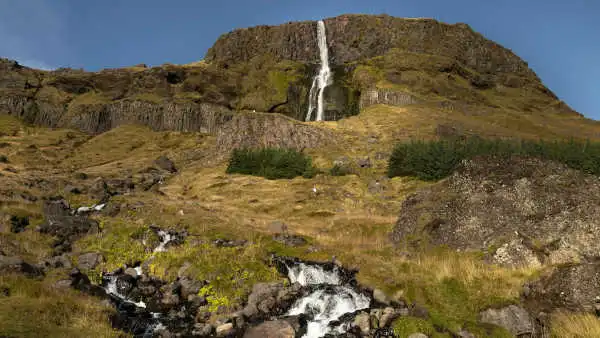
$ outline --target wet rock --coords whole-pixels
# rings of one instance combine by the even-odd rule
[[[103,288],[92,284],[89,279],[88,276],[82,273],[76,267],[70,272],[71,282],[71,286],[76,289],[88,294],[102,298],[108,298],[108,296]]]
[[[103,262],[104,258],[101,254],[97,253],[87,253],[80,255],[78,258],[78,263],[77,267],[81,270],[89,270],[93,269],[98,265]]]
[[[192,335],[195,336],[207,337],[212,335],[214,331],[213,325],[201,323],[196,323],[192,332]],[[263,337],[261,338],[265,338],[267,337]]]
[[[43,276],[44,275],[43,271],[39,267],[26,263],[21,257],[15,256],[8,256],[0,255],[0,274],[21,273],[31,278]]]
[[[287,246],[296,247],[301,246],[307,244],[307,242],[303,237],[296,235],[275,235],[273,238],[274,240],[283,244]]]
[[[274,321],[268,321],[248,329],[244,334],[243,338],[267,338],[265,337],[274,338],[293,338],[296,336],[296,332],[290,323],[284,320],[276,320]]]
[[[534,330],[533,322],[528,312],[522,308],[511,304],[510,306],[499,309],[489,309],[480,313],[480,322],[492,324],[506,328],[509,331],[516,336],[533,334]]]
[[[396,319],[401,316],[402,316],[402,311],[401,313],[400,309],[396,309],[391,307],[386,307],[383,311],[383,312],[380,319],[380,327],[386,327],[390,325]]]
[[[123,295],[128,295],[136,285],[136,281],[135,278],[130,275],[126,274],[120,274],[117,278],[116,283],[116,287],[118,292]]]
[[[216,327],[216,336],[219,337],[225,337],[233,333],[234,332],[234,328],[232,323],[225,323]]]
[[[87,234],[93,234],[99,231],[98,222],[89,218],[84,215],[72,215],[68,204],[63,198],[56,198],[45,201],[44,206],[45,222],[37,228],[40,232],[52,235],[58,239],[55,245],[55,252],[59,252],[69,251],[71,243],[75,240]]]
[[[139,276],[137,270],[134,268],[127,268],[126,270],[125,268],[124,274],[125,274],[134,278],[137,278]]]
[[[242,310],[244,315],[252,320],[263,318],[266,316],[275,315],[282,315],[302,293],[302,287],[297,284],[285,288],[281,283],[258,283],[253,286],[252,291],[248,298],[248,302],[244,309]]]
[[[29,217],[27,216],[18,216],[14,215],[16,216],[11,216],[10,220],[11,228],[11,232],[15,233],[19,233],[25,231],[25,229],[29,224]]]
[[[370,332],[371,328],[370,315],[364,312],[360,312],[355,318],[353,323],[356,327],[360,328],[361,333],[365,335],[366,335]]]
[[[175,166],[174,162],[165,156],[161,156],[155,160],[154,163],[157,166],[161,169],[167,171],[171,173],[173,173],[177,172],[177,168]]]

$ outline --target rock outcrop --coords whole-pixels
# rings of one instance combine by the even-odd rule
[[[542,264],[560,264],[584,261],[600,256],[600,221],[597,216],[600,212],[600,180],[595,177],[553,162],[513,157],[509,160],[482,158],[463,162],[462,166],[449,178],[437,184],[420,190],[405,201],[393,233],[393,239],[400,244],[414,244],[419,241],[427,241],[437,245],[441,244],[464,250],[479,250],[485,252],[490,260],[502,265],[517,266],[538,266]]]
[[[215,134],[239,111],[279,113],[303,121],[308,107],[309,90],[318,67],[318,55],[315,22],[296,22],[277,26],[261,26],[233,31],[220,37],[207,53],[205,61],[183,66],[135,67],[89,72],[70,69],[61,69],[49,72],[26,68],[13,61],[0,58],[0,112],[17,116],[29,123],[50,127],[68,127],[94,134],[101,133],[122,124],[134,123],[146,125],[156,130],[199,131]],[[325,89],[325,120],[334,120],[358,114],[361,109],[373,104],[403,105],[443,98],[452,101],[490,105],[490,92],[483,96],[479,91],[497,88],[527,88],[532,102],[521,104],[523,110],[552,109],[561,112],[574,113],[563,103],[557,104],[557,97],[545,87],[526,63],[509,50],[483,37],[464,24],[449,25],[429,19],[405,19],[388,16],[356,15],[342,15],[325,21],[334,82]],[[495,95],[502,99],[508,94],[499,90]]]

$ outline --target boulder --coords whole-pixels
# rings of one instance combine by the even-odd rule
[[[217,337],[225,337],[233,333],[234,332],[234,328],[232,323],[226,323],[216,327],[216,333]]]
[[[365,335],[366,335],[370,332],[371,328],[370,316],[368,313],[362,312],[355,317],[354,322],[354,326],[360,328],[361,333]]]
[[[391,301],[390,299],[382,290],[378,289],[374,289],[373,292],[373,299],[378,302],[387,305],[389,305]]]
[[[212,335],[214,331],[214,327],[212,325],[203,323],[196,323],[192,332],[192,336],[196,336],[207,337]]]
[[[500,309],[489,309],[480,313],[480,321],[484,323],[493,324],[505,328],[515,336],[528,335],[532,335],[534,332],[534,323],[528,312],[521,307],[515,305],[511,305]]]
[[[187,299],[189,295],[194,295],[198,294],[198,293],[202,287],[206,285],[205,281],[201,281],[195,280],[187,277],[183,277],[178,280],[181,288],[180,290],[181,296],[185,299]]]
[[[274,338],[293,338],[296,336],[296,332],[290,323],[284,320],[274,320],[265,322],[254,327],[249,328],[245,333],[243,337],[246,338],[267,338],[265,337]]]
[[[557,310],[594,313],[596,312],[597,300],[600,295],[600,262],[588,262],[590,263],[573,264],[565,266],[561,266],[544,275],[538,280],[526,286],[523,295],[526,307],[537,313],[540,311],[551,313]]]
[[[177,168],[175,166],[174,162],[165,156],[161,156],[155,160],[154,163],[156,166],[163,170],[173,173],[177,172]]]
[[[357,166],[361,168],[370,168],[372,167],[372,163],[369,157],[365,157],[367,158],[361,158],[356,161]]]
[[[568,167],[560,163],[532,158],[522,158],[514,156],[506,160],[488,157],[481,157],[463,161],[450,177],[437,183],[420,189],[404,201],[392,238],[398,245],[408,246],[419,245],[419,238],[426,238],[434,245],[445,245],[455,249],[484,251],[489,261],[506,266],[522,266],[537,267],[541,264],[560,264],[575,263],[597,255],[600,250],[600,232],[595,230],[600,228],[600,183],[597,177]]]
[[[24,274],[29,277],[39,277],[44,275],[43,271],[39,267],[26,263],[21,257],[15,256],[8,256],[0,255],[0,274],[19,273]]]
[[[104,258],[101,254],[97,253],[87,253],[80,255],[78,258],[78,263],[77,267],[81,270],[89,270],[93,269],[98,265],[103,262]]]

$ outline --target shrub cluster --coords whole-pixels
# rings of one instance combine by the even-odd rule
[[[560,162],[572,168],[596,175],[600,175],[600,143],[588,141],[584,142],[572,140],[568,141],[536,141],[522,140],[518,141],[512,140],[489,140],[476,137],[464,139],[452,139],[428,141],[413,141],[396,145],[388,164],[388,177],[403,176],[414,176],[423,180],[437,180],[449,176],[463,160],[479,156],[488,156],[503,157],[516,156],[533,157]]]
[[[299,176],[310,178],[316,174],[317,170],[312,164],[311,158],[302,153],[292,149],[271,148],[251,149],[246,148],[244,149],[235,149],[232,154],[226,173],[237,173],[264,177],[268,179],[290,179]]]

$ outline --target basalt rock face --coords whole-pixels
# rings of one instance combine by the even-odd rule
[[[468,25],[460,23],[452,25],[439,22],[432,19],[412,19],[398,18],[386,15],[343,15],[324,20],[331,62],[338,65],[384,55],[393,48],[398,48],[408,52],[442,56],[450,58],[463,65],[483,74],[503,75],[514,74],[529,77],[536,77],[525,62],[509,50],[485,38],[471,29]],[[318,63],[319,58],[315,21],[289,23],[277,26],[261,26],[237,30],[221,36],[206,55],[206,60],[227,63],[235,63],[247,61],[258,55],[271,54],[281,60],[292,60],[307,63]]]
[[[156,130],[199,131],[218,134],[237,112],[253,111],[283,114],[298,120],[304,120],[307,112],[309,91],[320,63],[315,22],[295,22],[277,26],[261,26],[233,31],[220,37],[208,52],[204,61],[184,66],[167,65],[149,68],[140,66],[91,72],[69,69],[60,69],[48,72],[30,69],[10,60],[0,59],[0,113],[18,116],[28,123],[50,127],[69,127],[96,134],[127,123],[144,124]],[[376,104],[400,106],[443,99],[453,103],[493,105],[489,97],[511,102],[512,107],[525,111],[554,109],[562,113],[575,114],[544,86],[523,60],[510,51],[483,37],[464,24],[449,25],[428,19],[405,19],[388,16],[356,15],[343,15],[325,20],[333,82],[324,90],[324,113],[326,120],[335,120],[358,114],[360,110]],[[524,89],[528,97],[513,104],[511,98],[515,88]]]

